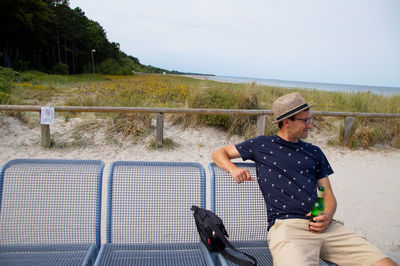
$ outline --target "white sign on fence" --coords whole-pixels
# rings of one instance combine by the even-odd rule
[[[41,107],[41,124],[46,125],[50,125],[54,124],[54,108],[52,107]]]

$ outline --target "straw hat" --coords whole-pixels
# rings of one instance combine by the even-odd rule
[[[294,92],[280,97],[275,100],[272,105],[272,107],[274,114],[275,121],[272,123],[277,123],[298,113],[314,105],[310,105],[306,103],[306,102],[298,92]]]

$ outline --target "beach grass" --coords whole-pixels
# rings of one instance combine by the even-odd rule
[[[177,75],[145,74],[138,74],[127,76],[89,75],[73,75],[65,76],[44,74],[40,72],[6,73],[0,72],[0,104],[86,106],[117,106],[150,107],[199,108],[232,109],[271,109],[273,101],[278,97],[291,92],[299,91],[307,101],[314,104],[313,110],[339,112],[396,113],[400,113],[400,95],[390,96],[376,95],[368,92],[360,93],[329,92],[325,91],[276,87],[260,85],[253,82],[245,84],[222,82]],[[379,144],[400,148],[400,118],[356,118],[350,141],[347,145],[351,148],[366,148]],[[200,115],[177,114],[169,116],[172,122],[182,124],[187,127],[202,126],[211,126],[221,128],[229,134],[235,134],[251,137],[255,135],[256,117],[243,115]],[[152,115],[124,114],[104,114],[98,113],[98,117],[112,119],[108,131],[130,137],[134,139],[150,133]],[[319,117],[314,120],[314,126],[317,130],[334,131],[338,137],[330,139],[329,143],[336,145],[342,145],[343,122],[337,117]],[[272,117],[268,116],[266,126],[266,134],[273,134],[277,131],[276,126],[272,124]],[[78,114],[70,113],[63,113],[66,120]]]

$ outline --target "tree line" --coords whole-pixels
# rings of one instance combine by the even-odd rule
[[[89,19],[79,7],[71,9],[67,0],[0,0],[0,26],[1,32],[0,49],[0,61],[2,66],[21,71],[30,70],[37,70],[49,73],[69,74],[93,73],[93,62],[96,73],[111,74],[131,74],[133,70],[137,72],[168,73],[181,73],[177,71],[169,71],[151,66],[142,65],[137,58],[126,54],[120,50],[118,43],[108,41],[105,30],[98,22]]]

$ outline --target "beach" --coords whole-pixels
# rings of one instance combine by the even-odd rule
[[[327,83],[313,82],[295,81],[274,79],[256,78],[248,77],[226,76],[204,75],[184,75],[186,76],[198,79],[204,79],[217,81],[221,82],[244,83],[250,83],[254,82],[260,85],[272,86],[276,87],[289,88],[298,88],[308,90],[318,90],[336,92],[357,93],[361,93],[366,92],[378,95],[391,96],[400,95],[400,88],[396,87],[374,86],[365,85],[347,84]]]
[[[305,140],[321,147],[335,172],[330,179],[338,204],[335,219],[343,221],[346,225],[355,231],[360,233],[398,263],[400,263],[400,175],[399,169],[400,157],[400,150],[387,147],[372,148],[368,150],[350,150],[346,148],[327,146],[326,140],[329,133],[322,133],[312,130],[309,138]],[[225,132],[214,128],[183,128],[179,125],[173,125],[166,121],[164,129],[164,137],[172,140],[178,146],[169,150],[155,150],[149,148],[149,142],[154,138],[154,134],[148,136],[135,144],[126,140],[121,135],[119,143],[113,144],[106,141],[104,129],[100,128],[93,133],[92,144],[79,147],[64,148],[56,146],[47,150],[40,146],[40,126],[29,127],[16,118],[2,115],[0,119],[0,164],[4,165],[7,161],[18,158],[91,159],[101,160],[105,163],[103,187],[102,218],[102,243],[105,239],[106,181],[110,164],[114,161],[122,160],[157,161],[189,161],[201,163],[206,170],[211,160],[210,156],[213,150],[222,146],[241,142],[245,138],[237,136],[228,137]],[[63,141],[68,141],[72,127],[80,122],[80,118],[70,118],[67,123],[64,118],[56,118],[55,124],[50,126],[52,136],[63,136]]]

